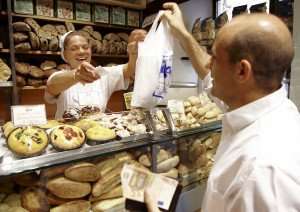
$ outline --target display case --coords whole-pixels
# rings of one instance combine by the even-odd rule
[[[96,117],[96,122],[101,123],[102,128],[106,127],[114,130],[118,136],[95,145],[87,143],[77,149],[67,150],[56,150],[52,141],[44,152],[38,156],[22,157],[13,153],[7,146],[9,138],[17,128],[13,130],[11,122],[1,127],[0,154],[0,208],[12,208],[16,211],[23,209],[30,211],[58,211],[63,210],[86,211],[106,211],[110,208],[120,212],[125,207],[120,182],[120,174],[123,164],[128,163],[136,165],[140,167],[178,180],[183,187],[191,189],[191,185],[197,186],[207,178],[209,170],[213,163],[213,157],[218,141],[221,127],[219,122],[215,122],[180,132],[172,132],[171,125],[166,117],[164,128],[158,128],[152,125],[157,124],[156,115],[162,109],[157,109],[150,111],[142,111],[143,116],[136,117],[137,112],[125,113],[103,114]],[[76,126],[82,129],[87,137],[86,141],[90,140],[87,135],[91,126],[82,120],[70,122],[67,125]],[[37,129],[47,128],[50,139],[52,131],[66,125],[59,125],[53,128],[54,121],[49,121],[46,126],[41,126]],[[122,134],[126,129],[130,134]],[[98,128],[97,132],[103,130]]]

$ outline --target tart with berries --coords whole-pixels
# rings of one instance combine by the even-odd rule
[[[7,144],[10,150],[17,155],[23,157],[29,157],[39,155],[45,150],[48,144],[48,137],[47,133],[43,129],[36,127],[19,127],[12,131],[8,137],[7,142]]]
[[[70,125],[61,125],[55,128],[54,128],[50,134],[50,138],[51,142],[55,149],[60,150],[69,150],[78,148],[82,146],[85,142],[85,135],[83,131],[83,130],[78,127]]]

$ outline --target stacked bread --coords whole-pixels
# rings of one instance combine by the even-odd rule
[[[128,34],[126,33],[109,33],[102,37],[101,33],[97,31],[94,31],[93,27],[91,26],[84,26],[83,28],[79,30],[80,33],[90,41],[92,48],[92,52],[100,54],[109,55],[122,55],[126,54],[127,50]]]
[[[0,82],[7,81],[10,79],[11,75],[11,70],[9,66],[0,58]]]
[[[222,119],[222,112],[215,103],[212,102],[205,92],[204,92],[197,96],[191,96],[187,98],[184,102],[184,113],[172,113],[172,117],[175,123],[176,129],[181,130],[190,128],[199,127],[203,124],[204,124]]]
[[[191,183],[195,181],[202,180],[207,178],[212,167],[214,162],[214,156],[216,152],[220,139],[220,133],[213,133],[208,136],[195,138],[191,138],[184,140],[179,143],[180,164],[178,168],[179,172],[179,177],[182,184],[185,185]]]
[[[120,174],[125,163],[134,164],[142,168],[142,165],[135,161],[132,155],[126,152],[122,152],[115,155],[87,162],[82,162],[75,164],[70,164],[41,170],[40,174],[34,173],[14,176],[8,181],[0,181],[0,211],[44,211],[59,212],[63,211],[86,212],[92,211],[96,212],[109,211],[124,211],[124,199],[122,193]],[[20,189],[21,193],[14,193],[17,185]]]
[[[178,177],[178,170],[176,167],[178,166],[179,162],[179,156],[175,154],[172,154],[171,152],[164,149],[160,149],[157,155],[156,161],[157,165],[157,173],[161,174],[161,175],[175,179],[179,178]],[[139,163],[148,168],[150,168],[152,164],[151,161],[152,159],[150,154],[143,154],[138,157],[138,159]]]
[[[29,64],[29,63],[20,62],[16,62],[15,64],[16,70],[17,76],[16,74],[17,85],[21,87],[27,85],[38,87],[42,85],[45,85],[47,80],[49,76],[57,71],[62,70],[69,69],[71,68],[67,64],[63,64],[57,65],[55,61],[47,60],[43,61],[39,66]]]

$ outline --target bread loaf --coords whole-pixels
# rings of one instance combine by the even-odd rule
[[[37,35],[33,32],[29,32],[30,43],[33,50],[36,50],[40,48],[40,40]]]
[[[61,205],[68,202],[73,201],[76,199],[72,199],[60,198],[51,193],[52,192],[47,192],[46,197],[49,204],[50,205],[54,206]]]
[[[55,167],[44,169],[41,170],[40,175],[40,179],[45,180],[49,180],[53,178],[58,176],[59,175],[63,175],[65,170],[69,167],[71,166],[68,164],[66,165],[62,165]]]
[[[57,65],[55,61],[47,60],[46,60],[40,64],[40,68],[44,71],[56,68]]]
[[[43,70],[36,66],[31,65],[30,68],[30,70],[29,75],[36,78],[42,78],[44,77],[44,73]]]
[[[38,31],[37,35],[41,38],[49,40],[51,40],[53,36],[52,37],[52,32],[48,31],[45,30],[41,27]]]
[[[100,176],[95,165],[90,163],[81,163],[70,167],[67,169],[66,169],[64,173],[67,178],[75,181],[82,182],[92,182],[97,181]]]
[[[16,71],[21,74],[24,75],[25,75],[29,74],[30,70],[30,65],[27,63],[20,62],[16,62],[15,65]]]
[[[75,31],[75,27],[74,27],[73,23],[69,22],[65,22],[65,24],[67,31]]]
[[[11,70],[4,61],[0,58],[0,81],[7,81],[11,76]]]
[[[24,33],[20,32],[17,32],[13,33],[13,35],[14,43],[17,44],[21,42],[26,41],[28,39],[28,35]]]
[[[104,201],[95,202],[92,206],[92,211],[95,212],[113,211],[124,211],[125,205],[125,199],[123,198],[114,198],[116,199],[102,200]],[[113,210],[113,209],[117,207],[119,209]]]
[[[112,41],[121,41],[121,39],[117,34],[113,33],[109,33],[105,35],[104,38],[105,40]]]
[[[57,37],[56,36],[52,38],[49,43],[49,50],[52,51],[57,51],[59,47],[59,42]]]
[[[34,79],[28,78],[27,80],[27,84],[31,86],[38,87],[44,85],[44,81],[41,79]]]
[[[84,26],[81,30],[88,32],[92,37],[94,30],[92,26],[86,25],[88,26]]]
[[[46,185],[47,188],[50,192],[58,197],[63,198],[72,199],[81,198],[87,195],[91,192],[91,186],[89,183],[85,183],[73,181],[68,179],[64,177],[59,177],[49,181]]]
[[[89,33],[85,31],[81,30],[77,31],[84,37],[89,40],[91,39],[91,37]]]
[[[117,186],[108,192],[98,197],[94,197],[93,195],[90,196],[89,201],[93,202],[101,200],[110,199],[115,198],[122,197],[123,193],[122,192],[122,187],[123,186],[119,185]]]
[[[13,206],[15,207],[10,207],[8,211],[5,212],[31,212],[19,206]]]
[[[109,54],[110,50],[110,45],[108,41],[107,40],[103,40],[102,43],[102,54]]]
[[[45,51],[49,50],[48,49],[48,42],[47,38],[43,37],[40,37],[40,50]]]
[[[51,35],[51,36],[52,37],[47,39],[52,39],[50,38],[58,36],[58,33],[55,26],[51,24],[47,24],[45,25],[44,25],[41,27],[43,30]]]
[[[30,43],[26,42],[22,42],[24,43],[20,43],[16,45],[15,44],[15,49],[18,51],[27,51],[31,50],[31,46]]]
[[[98,180],[94,185],[92,189],[92,194],[94,197],[98,197],[105,193],[109,192],[110,190],[114,188],[119,184],[121,183],[120,173],[119,172],[116,176],[105,182],[102,182],[102,180]],[[104,181],[105,177],[104,178],[100,178]]]
[[[89,212],[91,207],[90,202],[85,200],[76,200],[78,201],[74,201],[68,202],[66,203],[51,209],[50,212]]]
[[[60,70],[71,70],[71,69],[70,65],[66,64],[61,64],[57,66],[57,69]]]
[[[26,174],[18,175],[13,176],[13,181],[17,184],[21,186],[30,187],[28,186],[33,186],[37,183],[39,179],[38,175],[34,172]]]
[[[30,26],[37,35],[38,33],[38,32],[40,28],[40,26],[34,19],[30,18],[25,18],[24,22]]]
[[[163,176],[175,179],[179,178],[178,177],[178,170],[175,168],[173,168],[168,171],[169,172],[161,173],[162,177]]]
[[[63,25],[56,25],[55,27],[59,35],[64,35],[67,31],[66,27]]]
[[[119,36],[121,40],[126,42],[127,44],[128,40],[129,37],[127,33],[118,33],[117,35]]]
[[[31,31],[31,29],[29,25],[23,22],[16,22],[14,23],[13,24],[13,30],[16,32],[27,32]]]
[[[36,187],[28,187],[23,193],[22,191],[21,199],[21,203],[22,207],[30,211],[48,212],[50,208],[46,197],[45,191],[40,188]]]
[[[178,157],[177,155],[173,157],[158,164],[157,167],[157,171],[158,173],[167,172],[171,169],[177,166],[179,162],[179,155]]]
[[[9,194],[4,200],[3,203],[4,203],[10,206],[11,207],[12,207],[16,206],[21,207],[21,195],[16,193],[11,193],[13,194]]]
[[[99,41],[103,40],[102,39],[102,36],[99,32],[95,31],[93,31],[93,33],[91,35],[93,38]]]

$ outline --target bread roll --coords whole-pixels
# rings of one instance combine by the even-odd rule
[[[26,81],[24,76],[16,75],[16,79],[17,85],[18,87],[22,87],[26,85]]]
[[[91,36],[93,34],[94,30],[92,26],[86,25],[88,26],[84,26],[81,30],[85,31],[89,33]]]
[[[3,203],[4,203],[10,206],[11,207],[12,207],[16,206],[21,207],[21,195],[19,194],[14,193],[9,195],[4,199]]]
[[[68,165],[62,165],[55,167],[48,168],[46,169],[42,169],[40,173],[40,179],[45,180],[49,180],[53,178],[58,176],[59,175],[63,175],[65,170],[69,167],[70,167],[70,164],[66,164]]]
[[[40,26],[34,19],[30,18],[27,18],[23,21],[30,26],[37,35],[40,28]]]
[[[97,169],[95,165],[90,163],[80,163],[66,169],[64,173],[67,178],[75,181],[82,182],[92,182],[97,181],[100,176],[100,175],[97,171]]]
[[[72,201],[76,200],[74,199],[70,199],[60,198],[56,196],[50,192],[47,192],[46,197],[49,205],[55,206],[59,205]]]
[[[27,51],[31,50],[31,46],[30,43],[26,42],[22,42],[24,43],[20,43],[16,45],[15,44],[15,49],[18,51]]]
[[[26,41],[28,39],[28,35],[24,33],[20,32],[15,32],[17,33],[13,33],[13,35],[14,43],[17,44],[21,42]]]
[[[122,41],[128,42],[129,35],[126,33],[118,33],[117,35],[120,37]]]
[[[59,47],[59,41],[57,37],[56,36],[52,38],[49,43],[49,50],[52,51],[57,51]]]
[[[29,25],[23,22],[16,22],[14,23],[13,24],[13,30],[16,32],[27,32],[31,31],[31,29]]]
[[[49,50],[48,49],[48,39],[44,37],[40,37],[40,50],[45,51]]]
[[[45,71],[48,70],[55,68],[56,68],[57,65],[55,61],[46,60],[46,62],[45,60],[42,64],[41,62],[40,68]]]
[[[173,157],[158,164],[157,167],[157,171],[158,173],[167,172],[171,169],[177,166],[179,162],[179,155],[178,157],[177,155]]]
[[[31,65],[30,68],[30,70],[29,75],[36,78],[43,78],[44,76],[44,71],[38,67],[36,66]]]
[[[44,81],[41,79],[36,79],[28,78],[27,80],[27,84],[30,86],[38,87],[44,85]]]
[[[40,48],[40,40],[38,36],[33,32],[29,32],[30,42],[31,46],[33,50],[36,50]]]
[[[117,211],[123,211],[125,207],[125,199],[123,198],[115,198],[117,199],[112,199],[100,201],[93,204],[92,207],[92,211],[95,212],[99,212],[110,211],[114,208],[118,207],[118,210],[114,210]]]
[[[59,35],[64,35],[67,31],[66,27],[63,25],[56,25],[55,27]]]
[[[120,173],[116,173],[118,174],[112,178],[108,179],[110,180],[105,180],[105,176],[104,178],[102,178],[95,183],[92,189],[92,194],[94,197],[98,197],[105,193],[109,192],[109,191],[117,186],[121,182]],[[105,181],[107,182],[102,182]]]
[[[91,192],[91,186],[89,183],[85,183],[73,181],[68,179],[64,177],[59,177],[49,181],[46,186],[49,191],[58,197],[62,198],[73,199],[81,198],[87,195]]]
[[[100,32],[96,31],[93,31],[93,33],[91,35],[93,38],[99,41],[103,40],[102,39],[102,36]]]
[[[30,65],[27,63],[20,62],[16,62],[15,65],[16,71],[21,74],[24,75],[25,75],[29,74],[30,70]]]
[[[170,169],[168,172],[162,173],[160,174],[163,176],[175,179],[179,178],[178,177],[178,169],[174,168]]]
[[[75,27],[74,27],[73,23],[69,22],[65,22],[66,27],[67,31],[75,31]]]
[[[50,208],[50,212],[89,212],[91,207],[91,205],[89,201],[83,200],[78,200],[69,202],[66,203],[61,205],[51,209]]]
[[[21,200],[22,207],[30,211],[43,212],[48,212],[50,208],[46,197],[45,191],[37,187],[28,187],[23,193],[22,191]]]
[[[60,70],[54,69],[48,69],[50,70],[46,70],[44,71],[44,75],[47,79],[48,78],[54,73]]]
[[[124,196],[123,195],[122,187],[123,186],[119,185],[117,186],[108,192],[98,197],[94,197],[93,195],[90,196],[89,201],[93,202],[101,200],[116,198]]]
[[[13,206],[15,207],[10,207],[8,211],[5,212],[31,212],[23,208],[18,206]]]
[[[109,33],[105,35],[104,38],[105,40],[112,41],[121,41],[121,39],[117,34],[113,33]]]

